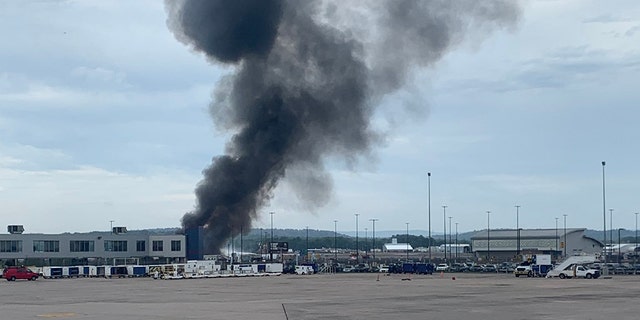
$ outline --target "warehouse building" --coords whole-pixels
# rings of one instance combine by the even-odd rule
[[[517,257],[518,249],[521,255],[540,254],[550,254],[555,259],[566,256],[585,254],[600,254],[603,249],[603,243],[597,240],[584,235],[586,229],[582,228],[573,228],[569,229],[519,229],[521,230],[511,229],[485,230],[476,232],[471,238],[473,251],[478,258],[486,260],[489,257],[490,262],[509,261],[515,261],[520,259]]]
[[[185,236],[177,234],[165,235],[154,234],[147,231],[139,231],[129,232],[123,227],[114,227],[112,232],[67,233],[59,234],[40,234],[23,233],[24,229],[22,226],[8,226],[9,234],[0,234],[0,260],[8,264],[43,265],[59,265],[132,263],[145,264],[184,262],[186,255],[186,245]]]

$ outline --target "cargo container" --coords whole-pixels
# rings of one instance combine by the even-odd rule
[[[133,265],[128,265],[130,266],[126,266],[127,271],[127,275],[130,277],[143,277],[148,275],[148,271],[147,266]]]
[[[405,273],[414,273],[414,265],[415,264],[406,262],[402,264],[402,272]]]
[[[54,278],[62,278],[63,276],[63,269],[62,267],[52,266],[46,266],[42,268],[42,276],[47,279]]]

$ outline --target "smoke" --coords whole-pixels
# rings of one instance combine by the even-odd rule
[[[206,56],[211,62],[235,65],[234,73],[222,79],[216,90],[210,109],[217,126],[235,132],[224,154],[213,158],[211,165],[203,171],[204,178],[196,187],[197,202],[194,210],[184,215],[182,222],[184,228],[206,226],[208,252],[215,254],[230,237],[249,230],[261,207],[268,203],[279,181],[287,175],[295,185],[298,197],[313,207],[321,206],[328,201],[333,183],[322,162],[329,156],[338,156],[350,163],[370,154],[383,137],[372,128],[371,122],[378,99],[403,87],[413,68],[432,64],[463,39],[469,29],[489,31],[493,28],[512,25],[517,19],[519,10],[513,1],[404,1],[366,2],[362,1],[208,0],[167,1],[168,24],[178,40]]]

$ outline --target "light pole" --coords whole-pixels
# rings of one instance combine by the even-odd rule
[[[558,217],[555,217],[555,230],[556,248],[556,257],[558,254],[558,249],[559,251],[558,242],[559,242],[558,235]]]
[[[372,236],[372,240],[373,246],[372,244],[373,256],[373,261],[375,265],[375,254],[376,250],[375,241],[375,222],[379,220],[378,219],[372,218],[373,219],[369,219],[369,221],[372,221],[373,227],[372,233],[373,232]]]
[[[334,220],[334,263],[337,264],[337,221],[339,220]]]
[[[456,222],[455,225],[456,236],[455,239],[455,246],[456,250],[455,257],[455,261],[457,264],[458,252],[458,222]]]
[[[447,205],[444,205],[442,206],[443,210],[443,230],[444,248],[444,259],[446,262],[447,258],[447,248],[446,229],[446,211]]]
[[[563,214],[564,220],[564,255],[566,258],[567,254],[567,243],[566,220],[567,214]]]
[[[638,213],[640,212],[633,213],[636,215],[636,244],[634,248],[633,249],[633,273],[636,274],[638,273],[638,267],[637,269],[638,259]]]
[[[271,231],[270,242],[268,248],[270,256],[270,261],[273,261],[273,254],[272,249],[271,247],[274,239],[273,236],[273,217],[275,213],[276,212],[270,212],[270,219],[271,227],[270,225]]]
[[[610,256],[609,260],[612,261],[613,250],[612,245],[613,247],[613,232],[612,214],[614,210],[615,209],[610,208],[609,210],[610,214],[610,228],[609,232],[610,250]]]
[[[607,258],[606,245],[607,241],[606,232],[606,203],[605,182],[605,167],[606,163],[607,162],[603,161],[601,162],[602,166],[602,192],[603,214],[603,225],[604,245],[605,253],[604,251],[605,259],[605,274],[607,274],[606,266]]]
[[[622,228],[618,228],[618,252],[617,263],[619,264],[621,260],[621,239],[620,234],[621,230],[625,230]]]
[[[430,183],[431,173],[429,172],[427,173],[428,179],[428,230],[428,244],[429,260],[429,264],[431,264],[432,255],[431,246],[432,246],[431,239],[431,209],[430,188]]]
[[[452,257],[451,245],[452,243],[451,221],[452,217],[451,216],[447,217],[449,218],[449,259],[453,258]],[[446,251],[446,246],[445,249]]]
[[[486,211],[487,215],[487,262],[491,261],[490,260],[490,215],[491,211]]]
[[[309,246],[309,226],[306,226],[306,248],[305,257],[305,261],[308,261],[309,253],[308,254]]]
[[[360,214],[356,213],[355,215],[356,227],[356,264],[359,264],[359,255],[358,230],[358,218]]]
[[[520,254],[520,238],[519,219],[519,208],[522,206],[518,205],[515,205],[516,211],[516,221],[517,239],[517,256],[521,255]]]
[[[368,253],[368,228],[366,227],[364,228],[365,232],[365,241],[363,247],[363,251],[365,251],[365,256],[369,257],[368,256],[367,251]]]
[[[408,263],[409,259],[409,242],[408,238],[409,234],[409,222],[406,222],[406,260]]]

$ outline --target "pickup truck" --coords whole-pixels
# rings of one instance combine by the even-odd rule
[[[532,266],[517,266],[514,271],[515,278],[516,277],[523,276],[532,277],[533,275],[533,271],[531,267]]]
[[[580,277],[588,279],[597,279],[600,275],[600,271],[596,269],[591,269],[583,266],[579,265],[575,267],[575,277]],[[570,267],[560,272],[561,273],[557,276],[562,279],[574,277],[574,267]]]

